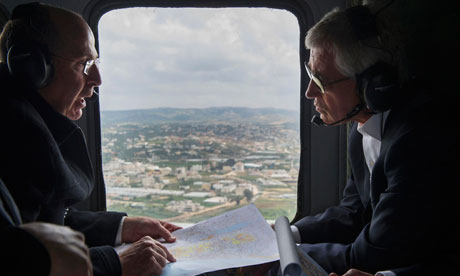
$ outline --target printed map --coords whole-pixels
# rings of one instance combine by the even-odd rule
[[[275,233],[268,224],[255,206],[252,204],[223,214],[181,230],[174,232],[177,241],[173,244],[165,243],[164,244],[177,260],[177,262],[168,264],[161,275],[194,275],[206,272],[234,267],[238,267],[257,264],[274,261],[279,259],[278,251]]]

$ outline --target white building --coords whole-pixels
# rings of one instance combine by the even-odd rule
[[[220,183],[216,183],[212,185],[212,188],[215,190],[221,190],[224,186],[224,185]]]
[[[184,194],[184,197],[193,198],[203,198],[211,196],[211,193],[207,192],[192,192]]]
[[[198,203],[195,203],[191,200],[183,200],[181,201],[172,201],[168,203],[165,209],[171,211],[180,212],[178,213],[191,212],[199,211],[205,208]]]
[[[228,201],[227,197],[210,197],[212,198],[205,199],[204,202],[208,203],[219,204],[223,204],[227,202]]]
[[[236,163],[235,162],[234,168],[233,168],[235,172],[243,172],[245,171],[245,167],[243,163],[240,161]]]
[[[221,191],[221,192],[226,193],[233,193],[235,190],[237,186],[234,184],[230,184],[232,185],[227,185],[222,188]]]

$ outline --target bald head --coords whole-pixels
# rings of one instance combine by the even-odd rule
[[[34,4],[27,4],[16,7],[13,13],[12,19],[7,22],[0,36],[0,61],[6,62],[6,56],[9,49],[12,45],[26,43],[33,41],[46,46],[51,53],[58,53],[75,46],[71,45],[72,37],[77,36],[86,36],[88,32],[89,27],[80,15],[69,10],[44,4],[32,3]]]
[[[82,115],[82,111],[86,106],[86,99],[91,97],[95,87],[99,86],[102,82],[98,66],[98,54],[96,49],[94,36],[90,28],[81,16],[71,11],[43,4],[28,4],[18,7],[16,14],[7,24],[0,38],[2,62],[6,62],[7,51],[16,49],[17,44],[25,45],[34,49],[27,49],[30,53],[36,48],[40,49],[46,59],[46,66],[50,69],[46,71],[46,78],[40,78],[39,82],[31,81],[35,76],[28,74],[23,77],[26,81],[30,81],[38,88],[38,92],[49,104],[54,110],[72,120],[78,120]],[[36,65],[42,65],[40,60]]]
[[[75,45],[75,40],[81,41],[85,38],[90,34],[92,42],[95,42],[91,31],[89,27],[85,21],[80,15],[69,10],[54,7],[50,6],[45,6],[48,11],[49,17],[50,22],[57,34],[55,41],[49,41],[53,44],[49,46],[51,51],[57,54],[68,53],[69,51],[78,50],[79,45]]]

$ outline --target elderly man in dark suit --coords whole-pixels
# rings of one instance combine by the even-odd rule
[[[314,105],[321,117],[314,122],[325,125],[335,125],[352,122],[349,139],[350,176],[340,205],[332,207],[317,215],[303,218],[292,226],[294,235],[300,244],[300,249],[314,259],[327,271],[342,274],[353,268],[372,273],[383,270],[392,269],[381,273],[387,275],[433,275],[433,270],[441,273],[454,272],[452,258],[460,247],[459,236],[459,208],[453,203],[458,194],[455,187],[459,181],[456,162],[459,153],[457,124],[454,110],[448,102],[433,98],[425,82],[413,78],[410,69],[405,68],[400,58],[403,53],[403,41],[395,42],[397,35],[385,33],[386,19],[393,20],[382,9],[372,10],[365,6],[343,10],[336,9],[324,16],[307,34],[306,45],[311,52],[306,68],[311,80],[305,96],[314,101]],[[441,118],[433,117],[429,110],[440,111]],[[352,271],[345,275],[358,275],[359,271]]]
[[[40,221],[66,225],[83,233],[89,246],[95,275],[149,275],[160,272],[167,262],[176,261],[165,247],[154,238],[162,237],[168,242],[175,242],[171,232],[180,228],[172,224],[147,217],[126,217],[125,213],[109,212],[82,212],[71,209],[72,205],[87,198],[93,190],[93,171],[82,130],[71,120],[78,120],[82,115],[82,110],[86,105],[86,99],[92,96],[94,88],[102,84],[98,66],[98,56],[92,31],[82,17],[70,11],[38,3],[19,5],[15,8],[0,37],[0,74],[3,99],[1,113],[2,134],[0,138],[0,175],[17,204],[24,222]],[[119,256],[112,246],[125,242],[134,243]]]

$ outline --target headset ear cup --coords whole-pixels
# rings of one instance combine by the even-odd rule
[[[49,56],[40,46],[35,43],[28,43],[23,45],[17,44],[13,45],[8,51],[7,56],[7,63],[9,71],[14,80],[37,89],[45,87],[51,79],[53,74],[53,68]]]
[[[362,95],[367,106],[372,112],[377,113],[385,112],[391,108],[395,100],[399,95],[399,82],[396,69],[388,64],[382,62],[378,62],[361,73],[362,74],[357,75],[357,83],[359,91],[364,94]]]

